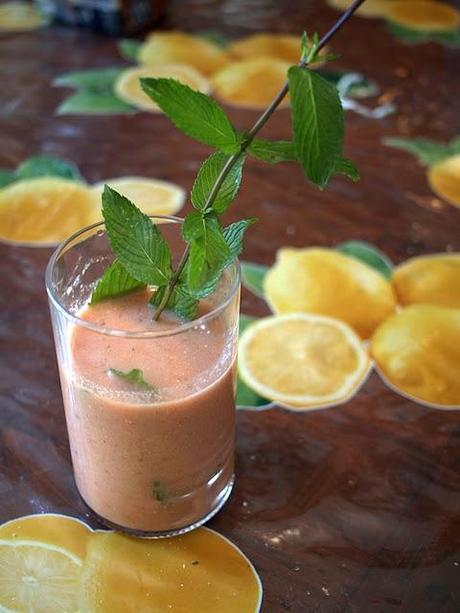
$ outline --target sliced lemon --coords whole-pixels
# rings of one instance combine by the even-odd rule
[[[392,283],[399,303],[403,305],[422,303],[456,308],[460,308],[460,253],[442,254],[434,254],[412,258],[403,263],[395,269],[392,279]]]
[[[247,385],[262,396],[276,402],[299,408],[310,408],[339,403],[350,397],[364,380],[369,371],[370,360],[361,340],[349,326],[333,318],[301,313],[292,313],[285,315],[268,317],[259,320],[244,331],[240,339],[238,365],[240,376]]]
[[[222,536],[208,529],[201,528],[188,534],[169,539],[153,540],[137,539],[114,533],[100,534],[91,542],[82,576],[81,601],[82,610],[94,613],[135,613],[142,611],[161,613],[171,610],[186,613],[255,613],[259,610],[261,599],[261,586],[260,581],[251,563],[238,549]]]
[[[427,0],[392,0],[386,7],[384,13],[385,18],[402,26],[410,29],[422,31],[451,31],[457,29],[460,25],[460,11],[451,6],[442,2]]]
[[[384,16],[388,5],[388,4],[394,0],[367,0],[357,9],[356,14],[365,17],[371,18]],[[341,11],[345,11],[352,4],[353,0],[327,0],[327,4],[332,7]]]
[[[26,540],[0,540],[0,610],[8,612],[60,613],[72,613],[78,611],[78,592],[82,560],[65,549],[47,544]]]
[[[231,63],[212,77],[212,83],[216,95],[223,101],[234,106],[255,109],[265,108],[280,90],[287,78],[287,73],[290,63],[268,58],[257,58],[259,59],[245,60]],[[286,97],[280,106],[286,106],[290,103]]]
[[[61,241],[76,231],[92,222],[98,206],[98,199],[95,193],[84,185],[67,179],[42,177],[18,182],[6,187],[0,191],[0,238],[14,243],[50,245]]]
[[[228,46],[227,50],[229,54],[237,58],[244,59],[251,59],[263,57],[283,61],[292,64],[298,62],[301,54],[300,45],[300,36],[281,34],[270,34],[254,34],[244,38],[237,40]]]
[[[444,159],[430,167],[428,171],[428,179],[432,190],[440,197],[456,207],[460,207],[460,154]]]
[[[88,542],[93,532],[86,524],[72,517],[56,514],[36,514],[18,518],[7,522],[0,526],[0,539],[5,540],[25,540],[36,541],[58,547],[62,548],[79,558],[84,558]]]
[[[0,4],[0,31],[22,31],[35,29],[41,27],[47,23],[47,21],[37,8],[28,2],[12,1]]]
[[[319,248],[298,249],[289,247],[278,250],[276,263],[268,272],[264,280],[264,291],[267,301],[274,312],[279,314],[293,312],[317,313],[342,320],[355,329],[362,338],[368,338],[379,323],[388,317],[395,310],[396,302],[391,285],[384,277],[368,266],[355,259],[331,249]]]
[[[141,109],[154,112],[162,112],[158,106],[142,89],[140,83],[140,78],[171,78],[177,80],[193,89],[205,93],[209,93],[210,89],[210,83],[205,77],[194,68],[186,65],[174,64],[165,64],[165,65],[150,67],[136,67],[128,69],[122,72],[115,82],[114,89],[116,94],[120,99]]]
[[[185,192],[181,187],[176,184],[156,179],[140,177],[119,177],[121,178],[108,179],[93,186],[92,188],[99,198],[101,197],[105,183],[113,189],[127,198],[131,201],[146,214],[151,215],[175,215],[182,207],[185,200]],[[99,210],[99,218],[102,216]]]
[[[460,310],[428,305],[413,305],[396,314],[380,325],[372,337],[371,351],[379,370],[389,385],[404,395],[416,400],[424,402],[430,406],[445,408],[460,408]]]
[[[140,63],[150,66],[156,66],[164,64],[185,64],[193,67],[205,75],[210,75],[224,66],[228,61],[227,53],[217,45],[205,39],[182,32],[173,31],[169,32],[155,32],[149,35],[145,43],[141,46],[138,56]]]

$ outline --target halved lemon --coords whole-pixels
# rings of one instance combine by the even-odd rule
[[[23,31],[35,29],[46,25],[47,21],[37,8],[29,2],[12,1],[0,4],[0,31]]]
[[[428,171],[428,180],[432,190],[440,197],[456,207],[460,207],[460,154],[446,158],[431,166]]]
[[[369,371],[371,362],[361,340],[349,326],[333,318],[301,313],[292,313],[287,315],[273,316],[261,319],[247,328],[240,337],[238,365],[240,376],[247,385],[262,396],[278,403],[295,408],[310,408],[340,403],[350,398],[364,381]]]
[[[365,17],[371,18],[384,16],[388,4],[394,0],[367,0],[356,10],[356,14]],[[341,11],[345,11],[352,4],[353,0],[327,0],[327,4],[332,7]]]
[[[73,613],[79,611],[78,600],[78,593],[80,576],[82,565],[82,560],[65,549],[47,544],[26,540],[0,540],[0,610],[8,612],[61,613]]]
[[[240,59],[269,58],[294,64],[298,62],[301,54],[300,45],[300,37],[286,34],[267,34],[254,34],[244,38],[239,39],[229,45],[227,49],[228,53],[233,56]]]
[[[75,518],[63,515],[48,513],[50,514],[36,514],[17,518],[7,522],[0,526],[0,539],[5,540],[25,540],[36,541],[58,547],[62,548],[79,558],[84,558],[86,554],[86,547],[93,532],[86,524]]]
[[[193,89],[205,93],[209,93],[210,89],[210,83],[205,77],[194,68],[186,65],[176,64],[165,64],[165,65],[150,67],[136,67],[128,69],[122,72],[115,82],[114,89],[115,93],[120,99],[141,109],[154,112],[162,112],[158,106],[142,89],[140,83],[140,78],[171,78],[177,80]]]
[[[234,62],[218,72],[212,78],[212,83],[216,95],[224,102],[234,106],[255,109],[261,109],[266,107],[280,90],[287,78],[287,71],[291,63],[268,58],[259,58]],[[290,103],[286,97],[280,106],[285,107]]]
[[[407,305],[422,303],[456,308],[460,308],[460,253],[444,253],[442,254],[434,254],[412,258],[398,266],[394,271],[392,279],[392,284],[400,304]]]
[[[176,184],[156,179],[141,177],[119,177],[121,178],[108,179],[93,186],[93,190],[100,200],[105,183],[130,200],[147,215],[175,215],[182,207],[185,200],[185,190]],[[99,206],[99,218],[101,217],[100,208]]]
[[[188,534],[168,539],[154,540],[137,539],[114,533],[99,534],[91,542],[82,575],[81,602],[82,610],[94,613],[123,613],[180,611],[185,613],[255,613],[259,610],[262,591],[260,581],[251,563],[237,548],[221,535],[205,528],[201,528]]]
[[[368,338],[379,323],[387,318],[395,310],[396,302],[391,285],[385,278],[370,267],[355,259],[332,249],[320,248],[312,248],[300,249],[287,247],[279,250],[275,264],[269,270],[264,280],[264,292],[268,303],[274,312],[278,314],[297,312],[315,313],[336,318],[345,322],[355,329],[362,338]]]
[[[380,372],[388,384],[402,394],[416,400],[438,408],[460,408],[460,310],[430,305],[414,305],[404,309],[391,317],[377,328],[372,338],[371,351]]]
[[[49,245],[57,243],[66,238],[74,232],[92,222],[98,206],[98,199],[96,193],[84,185],[67,179],[43,177],[21,181],[8,186],[0,191],[0,239],[15,243]]]
[[[394,0],[387,3],[384,12],[385,18],[404,27],[415,30],[424,31],[450,31],[454,30],[460,26],[460,11],[449,5],[442,2],[427,0]]]
[[[182,32],[173,31],[169,32],[152,32],[139,50],[138,58],[139,62],[148,66],[156,66],[164,64],[185,64],[194,68],[204,75],[210,75],[224,66],[228,61],[227,53],[217,45],[203,38]]]

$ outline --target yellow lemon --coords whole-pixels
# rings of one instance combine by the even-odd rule
[[[86,524],[72,517],[56,514],[37,514],[22,517],[9,521],[0,526],[0,539],[5,540],[23,540],[36,541],[62,548],[74,555],[80,558],[85,558],[87,544],[93,532]]]
[[[229,54],[237,58],[244,59],[252,59],[262,57],[279,60],[293,64],[298,62],[301,54],[300,45],[300,36],[281,34],[254,34],[247,37],[237,40],[228,46],[227,50]]]
[[[428,178],[431,188],[438,196],[457,207],[460,207],[460,153],[440,161],[429,168],[428,173]]]
[[[141,109],[153,112],[161,112],[160,108],[151,99],[142,89],[140,83],[140,78],[171,78],[177,80],[193,89],[205,93],[209,93],[210,89],[210,84],[208,80],[194,68],[186,65],[174,64],[165,64],[165,65],[150,67],[136,67],[128,69],[122,72],[115,82],[114,89],[116,94],[120,99]]]
[[[234,106],[255,109],[261,109],[266,107],[280,90],[287,78],[287,73],[290,63],[268,58],[259,58],[234,62],[218,72],[212,78],[212,83],[216,95],[224,102]],[[286,106],[290,103],[285,99],[280,106]]]
[[[113,189],[127,198],[145,213],[149,215],[175,215],[182,207],[185,200],[185,192],[181,187],[176,184],[156,179],[140,177],[119,177],[121,178],[108,179],[93,186],[94,191],[100,200],[105,183]],[[97,218],[101,218],[100,207]]]
[[[170,610],[185,613],[255,613],[259,610],[261,599],[261,586],[257,574],[248,559],[233,545],[223,537],[209,529],[201,528],[188,534],[168,539],[154,540],[137,539],[114,533],[99,534],[91,542],[82,576],[81,599],[81,609],[93,613],[136,613],[140,611],[162,613]]]
[[[385,18],[404,27],[415,30],[424,31],[451,31],[457,29],[460,25],[460,11],[449,5],[441,2],[428,0],[395,0],[387,3],[384,13]]]
[[[8,612],[61,613],[75,613],[79,610],[78,601],[78,592],[82,560],[65,549],[44,543],[26,540],[0,540],[0,610]]]
[[[95,193],[84,185],[67,179],[43,177],[21,181],[8,186],[0,191],[0,238],[11,242],[22,243],[33,245],[54,244],[66,238],[74,232],[92,222],[98,206],[98,199]]]
[[[195,68],[204,75],[209,75],[222,68],[228,61],[227,53],[217,45],[200,37],[181,32],[172,31],[170,32],[155,32],[150,35],[140,49],[138,56],[140,63],[150,66],[157,66],[163,64],[185,64]]]
[[[267,301],[274,312],[279,314],[293,312],[316,313],[336,318],[345,322],[355,329],[362,338],[368,338],[379,323],[387,318],[395,310],[396,302],[391,285],[385,278],[368,266],[359,261],[331,249],[319,248],[298,249],[294,248],[284,248],[278,251],[276,263],[268,272],[264,281],[264,291]]]
[[[47,21],[37,8],[28,2],[12,1],[0,4],[0,31],[22,31],[35,29],[45,25]]]
[[[354,394],[365,379],[371,365],[370,360],[361,340],[349,326],[333,318],[301,313],[292,313],[286,315],[274,316],[261,319],[247,328],[240,337],[238,365],[240,376],[247,385],[262,396],[276,402],[295,408],[317,408],[343,402]]]
[[[413,305],[396,314],[380,325],[372,337],[371,351],[376,363],[387,382],[399,392],[416,400],[423,401],[432,406],[447,408],[460,407],[460,310],[428,305]]]
[[[456,308],[460,308],[460,253],[446,254],[436,254],[412,258],[403,263],[395,269],[392,280],[392,284],[399,303],[406,306],[411,304],[422,303]]]

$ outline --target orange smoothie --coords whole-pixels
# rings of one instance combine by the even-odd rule
[[[158,337],[142,338],[108,335],[80,326],[73,326],[70,332],[70,367],[61,369],[66,415],[76,482],[83,499],[101,517],[114,525],[136,531],[149,532],[174,531],[192,525],[208,516],[224,502],[231,488],[233,468],[235,407],[234,402],[235,369],[234,340],[221,315],[178,333],[181,322],[172,315],[164,314],[159,322],[153,322],[147,292],[138,292],[127,296],[84,307],[79,314],[79,318],[106,328],[134,332],[169,332]],[[145,388],[115,374],[112,369],[124,372],[139,369],[149,387]]]

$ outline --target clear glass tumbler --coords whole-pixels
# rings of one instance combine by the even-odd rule
[[[235,388],[240,286],[240,271],[237,261],[226,269],[215,292],[203,301],[196,320],[185,322],[171,319],[163,326],[152,321],[152,310],[147,303],[149,290],[143,290],[88,307],[88,301],[96,282],[114,259],[102,222],[81,230],[59,246],[48,264],[46,279],[71,452],[76,483],[83,500],[108,525],[140,536],[157,537],[181,534],[202,525],[220,509],[230,495],[234,479]],[[180,236],[181,219],[169,217],[153,217],[169,243],[176,264],[184,247]],[[118,374],[142,374],[137,383]]]

